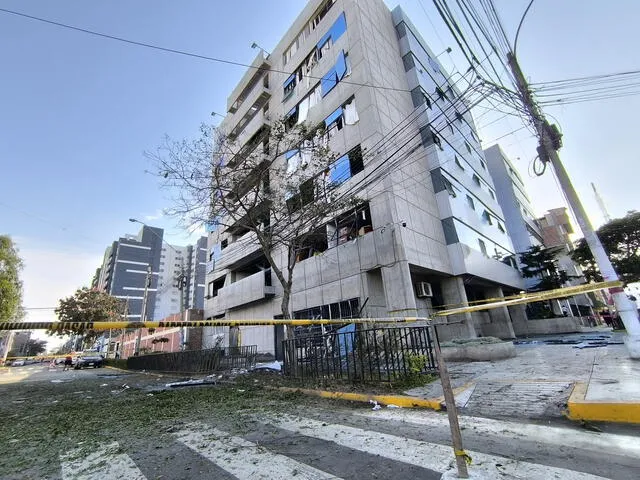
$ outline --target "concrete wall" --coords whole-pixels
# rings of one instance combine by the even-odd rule
[[[546,334],[553,334],[577,332],[581,331],[580,317],[556,317],[558,318],[531,320],[525,322],[519,321],[513,321],[513,329],[516,336],[520,336]]]

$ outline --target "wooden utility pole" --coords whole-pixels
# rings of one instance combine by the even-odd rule
[[[442,357],[438,338],[436,330],[437,326],[433,326],[434,337],[433,344],[441,381],[451,433],[458,474],[458,478],[469,478],[467,466],[467,454],[464,452],[461,433],[458,419],[457,408],[455,402],[455,396],[452,388],[448,371],[446,364]]]

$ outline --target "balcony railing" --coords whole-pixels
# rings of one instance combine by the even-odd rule
[[[268,268],[267,270],[256,273],[220,289],[217,296],[218,302],[218,308],[225,310],[243,305],[252,302],[275,296],[275,287],[271,286],[271,272]]]
[[[220,258],[214,268],[219,269],[227,268],[242,259],[256,252],[260,249],[256,234],[253,232],[248,232],[223,250]]]

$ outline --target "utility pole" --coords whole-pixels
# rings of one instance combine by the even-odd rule
[[[514,76],[525,107],[531,118],[538,135],[539,141],[538,153],[541,161],[550,163],[553,167],[560,185],[602,275],[604,281],[615,281],[619,278],[589,220],[586,212],[557,153],[561,146],[561,135],[555,126],[550,125],[534,101],[530,89],[514,53],[508,52],[507,57],[508,63]],[[640,359],[640,323],[636,307],[627,297],[622,287],[616,287],[609,290],[627,332],[625,341],[630,357]]]
[[[141,322],[146,322],[147,311],[148,291],[151,284],[151,278],[152,270],[151,265],[148,265],[143,296],[141,312]],[[134,354],[135,356],[139,355],[140,351],[140,347],[142,332],[142,328],[138,328],[137,331]]]

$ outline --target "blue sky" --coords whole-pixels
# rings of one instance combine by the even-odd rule
[[[166,194],[158,189],[156,179],[144,172],[149,166],[142,153],[155,147],[165,133],[177,138],[196,134],[200,121],[212,121],[211,111],[224,113],[228,94],[242,74],[244,69],[124,44],[0,13],[0,59],[2,66],[0,81],[0,232],[13,235],[25,258],[25,306],[31,307],[55,306],[57,298],[88,282],[107,244],[124,233],[138,231],[127,219],[135,217],[169,229],[167,240],[175,244],[186,243],[187,235],[175,227],[173,219],[155,218],[167,204]],[[290,0],[183,1],[155,0],[92,2],[76,0],[44,1],[0,0],[0,7],[130,39],[201,54],[250,63],[256,52],[249,47],[254,40],[270,51],[301,10],[305,2]],[[640,4],[634,0],[601,1],[565,2],[536,0],[520,35],[518,52],[524,71],[532,82],[637,69],[640,33],[635,22],[640,16]],[[639,206],[637,129],[634,114],[640,107],[639,97],[547,109],[563,127],[565,146],[560,153],[596,225],[602,221],[588,184],[596,182],[613,217]],[[500,141],[524,176],[538,214],[563,203],[551,173],[542,178],[529,178],[528,165],[535,154],[535,141],[525,129]],[[448,68],[466,70],[466,66],[429,0],[387,1],[390,8],[400,3],[437,53],[451,45],[453,53],[439,57]],[[496,0],[496,5],[511,39],[527,1],[521,0]],[[481,138],[487,142],[521,126],[514,117],[481,130]],[[49,312],[41,312],[30,319],[46,318]]]

